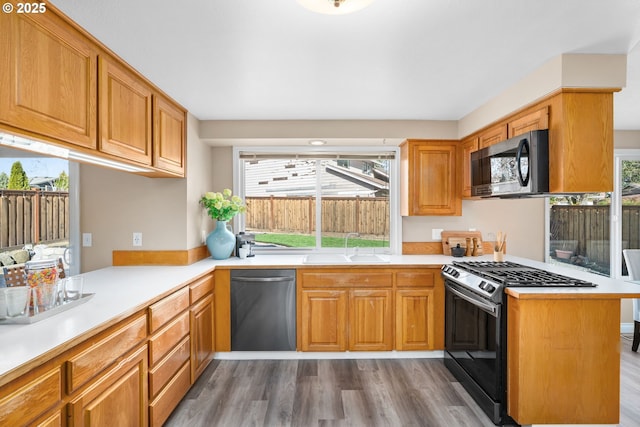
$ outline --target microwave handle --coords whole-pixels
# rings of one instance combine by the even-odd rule
[[[517,174],[518,180],[520,185],[524,187],[528,185],[530,176],[530,168],[531,164],[528,162],[527,172],[525,177],[522,176],[521,159],[522,161],[522,154],[526,149],[527,157],[530,152],[529,147],[530,149],[527,139],[522,139],[519,143],[516,155]]]

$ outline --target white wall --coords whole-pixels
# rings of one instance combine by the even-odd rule
[[[498,231],[507,232],[507,253],[540,261],[544,260],[544,199],[540,198],[512,200],[493,199],[489,200],[464,200],[462,208],[463,215],[459,217],[439,217],[435,216],[421,217],[403,217],[403,242],[417,242],[432,241],[432,229],[464,231],[472,228],[482,233],[483,239],[487,241],[494,240]]]
[[[199,141],[197,120],[189,114],[187,125],[187,163],[186,178],[149,178],[90,165],[80,165],[80,185],[81,233],[92,233],[92,247],[82,248],[82,271],[89,271],[112,265],[112,250],[185,250],[201,245],[201,211],[197,202],[202,193],[208,190],[211,180],[211,148]],[[143,233],[143,247],[133,247],[132,242],[132,232]]]

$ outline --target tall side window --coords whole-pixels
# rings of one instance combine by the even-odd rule
[[[261,250],[322,250],[331,251],[344,250],[346,244],[353,250],[373,252],[391,252],[396,250],[396,219],[393,206],[397,206],[396,193],[396,151],[389,150],[377,152],[369,150],[306,152],[241,150],[237,149],[235,153],[237,170],[236,175],[237,192],[245,198],[248,212],[238,221],[240,229],[256,235],[256,249]]]
[[[613,193],[597,193],[548,198],[547,223],[548,230],[547,239],[547,262],[556,263],[608,276],[617,277],[627,274],[622,254],[622,249],[633,248],[640,248],[640,150],[616,150],[615,159],[615,187]]]
[[[640,150],[618,150],[615,160],[615,169],[617,177],[615,191],[619,195],[614,202],[612,216],[614,220],[612,229],[616,242],[615,250],[611,257],[616,269],[615,274],[627,277],[628,273],[622,252],[625,249],[640,249]]]

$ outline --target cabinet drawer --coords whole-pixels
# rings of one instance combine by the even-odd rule
[[[147,346],[143,345],[133,350],[122,358],[117,365],[102,372],[100,377],[93,381],[70,401],[67,407],[67,413],[69,425],[75,427],[124,426],[136,426],[140,427],[148,425]]]
[[[150,333],[153,333],[174,317],[188,308],[189,304],[189,287],[185,287],[178,291],[149,307],[149,323]]]
[[[171,413],[187,392],[190,387],[190,363],[185,363],[177,374],[173,378],[160,394],[149,406],[150,427],[159,427],[164,423]]]
[[[398,287],[433,287],[435,281],[434,277],[435,273],[432,271],[418,270],[413,271],[399,271],[396,276],[396,283]]]
[[[209,293],[213,291],[214,285],[214,280],[213,275],[208,275],[191,284],[189,287],[190,297],[190,303],[193,304]]]
[[[300,282],[303,288],[323,288],[346,287],[393,287],[393,273],[388,271],[376,272],[360,272],[350,269],[346,271],[342,270],[315,271],[303,271],[299,273]]]
[[[150,366],[152,367],[171,351],[180,340],[189,334],[189,312],[185,311],[178,317],[149,340],[150,354]]]
[[[35,425],[37,427],[63,427],[63,414],[64,408],[58,410],[53,413],[42,419],[37,421]]]
[[[53,407],[61,401],[62,389],[62,377],[60,368],[58,367],[41,375],[36,376],[34,380],[26,384],[14,391],[9,393],[0,399],[0,426],[12,426],[28,424],[45,411]]]
[[[136,317],[132,320],[108,333],[88,348],[80,353],[72,357],[66,362],[67,372],[67,392],[71,393],[76,390],[92,378],[101,372],[110,365],[114,363],[124,354],[146,338],[147,334],[146,330],[147,328],[146,316],[143,314]]]
[[[189,337],[185,337],[181,343],[177,346],[154,368],[149,373],[149,389],[150,397],[153,399],[186,361],[190,359],[190,341]]]

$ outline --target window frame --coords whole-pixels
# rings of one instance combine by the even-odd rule
[[[394,152],[394,159],[390,160],[389,181],[389,248],[384,248],[384,253],[397,254],[401,253],[402,243],[402,231],[401,218],[399,212],[400,182],[400,151],[399,147],[382,146],[378,147],[348,146],[313,147],[293,146],[233,146],[233,192],[245,200],[244,163],[240,156],[241,152],[284,154],[292,154],[309,155],[326,153],[365,154],[371,155]],[[318,242],[320,234],[316,234],[316,248],[266,248],[256,249],[257,252],[266,253],[288,253],[333,252],[341,252],[341,248],[321,248]],[[245,229],[245,215],[237,215],[234,219],[234,230],[241,231]],[[316,185],[320,182],[318,177]]]

